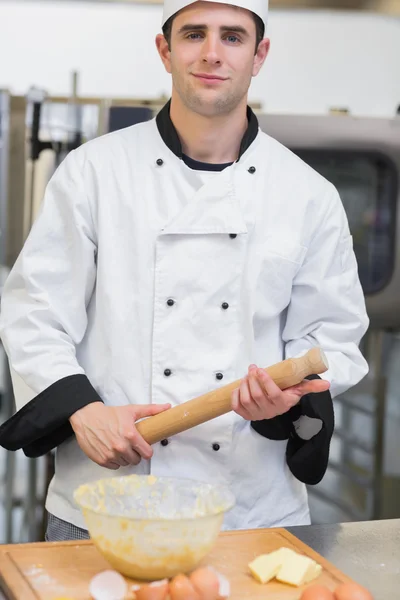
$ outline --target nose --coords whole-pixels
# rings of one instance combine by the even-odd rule
[[[221,63],[220,50],[220,43],[219,36],[208,35],[204,41],[203,46],[203,56],[202,61],[208,64],[212,64],[213,65]]]

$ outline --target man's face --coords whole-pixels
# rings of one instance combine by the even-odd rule
[[[203,2],[196,2],[177,14],[173,22],[171,35],[170,52],[163,36],[157,36],[157,46],[166,69],[172,75],[173,87],[185,106],[196,113],[206,116],[213,116],[231,113],[246,97],[252,76],[257,75],[267,55],[269,47],[269,40],[262,40],[255,55],[256,39],[256,26],[252,14],[246,10],[219,3]]]

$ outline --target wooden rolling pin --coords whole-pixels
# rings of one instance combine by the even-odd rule
[[[231,411],[231,394],[240,384],[243,380],[239,379],[225,386],[183,403],[157,415],[139,421],[136,425],[138,431],[150,445],[194,427]],[[322,350],[316,347],[310,350],[303,357],[287,359],[265,369],[281,390],[300,383],[309,375],[322,373],[328,370],[327,360]]]

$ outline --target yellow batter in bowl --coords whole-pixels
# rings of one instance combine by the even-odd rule
[[[121,573],[134,579],[157,580],[172,577],[179,573],[186,573],[194,569],[211,550],[221,529],[225,512],[231,509],[235,501],[229,489],[224,486],[183,479],[137,475],[100,480],[80,486],[74,493],[75,500],[81,509],[92,541],[111,566]]]

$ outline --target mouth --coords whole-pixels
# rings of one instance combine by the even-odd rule
[[[195,73],[192,75],[196,78],[209,83],[216,83],[226,81],[226,78],[221,77],[216,75],[201,73]]]

